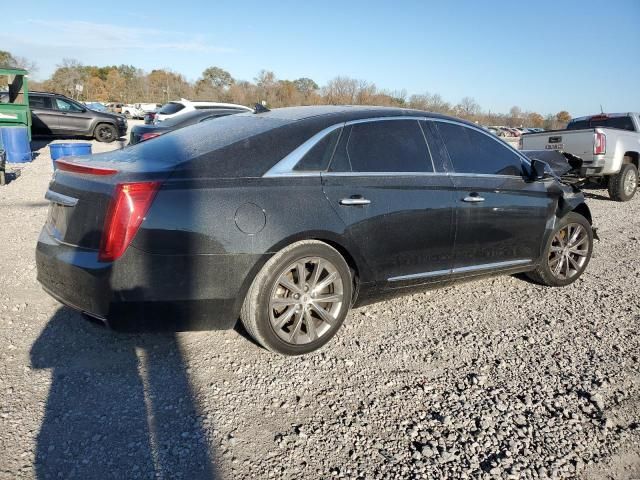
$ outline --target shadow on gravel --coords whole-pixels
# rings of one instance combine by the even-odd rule
[[[122,479],[126,478],[199,479],[216,478],[215,459],[205,435],[198,406],[192,392],[181,350],[174,334],[120,334],[88,321],[70,309],[60,308],[50,320],[31,349],[31,363],[34,368],[51,370],[51,385],[42,426],[38,435],[35,462],[37,478]]]

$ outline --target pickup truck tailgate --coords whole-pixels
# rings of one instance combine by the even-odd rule
[[[586,162],[591,162],[594,158],[594,147],[595,129],[574,130],[568,130],[545,132],[533,134],[526,134],[522,136],[522,150],[558,150],[565,151],[582,158]]]

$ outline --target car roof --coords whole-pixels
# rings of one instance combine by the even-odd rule
[[[422,110],[393,107],[372,106],[360,105],[322,105],[320,106],[302,106],[278,108],[265,112],[255,114],[253,113],[244,113],[240,115],[254,115],[264,118],[270,118],[287,123],[315,119],[319,120],[322,119],[333,120],[337,122],[379,117],[410,116],[426,117],[449,120],[453,120],[475,126],[475,124],[464,120],[441,114],[429,112]]]

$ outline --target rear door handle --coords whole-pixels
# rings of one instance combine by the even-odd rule
[[[367,205],[371,203],[372,202],[368,199],[360,197],[361,198],[347,198],[341,199],[339,203],[342,205],[347,206],[358,206]]]
[[[464,202],[475,203],[486,201],[484,197],[481,197],[477,194],[471,194],[462,199]]]

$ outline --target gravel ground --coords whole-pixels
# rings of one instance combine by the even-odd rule
[[[625,205],[607,200],[605,191],[589,190],[589,202],[601,237],[588,270],[578,282],[564,289],[544,288],[515,277],[501,277],[397,299],[354,310],[334,340],[320,352],[300,358],[280,358],[256,346],[239,331],[131,335],[115,333],[86,320],[47,296],[37,284],[33,250],[48,207],[43,197],[52,170],[47,148],[41,148],[34,162],[23,167],[20,177],[0,190],[0,286],[0,478],[161,478],[165,479],[224,478],[640,478],[640,342],[637,332],[640,316],[640,195]],[[95,143],[94,151],[119,147]]]

